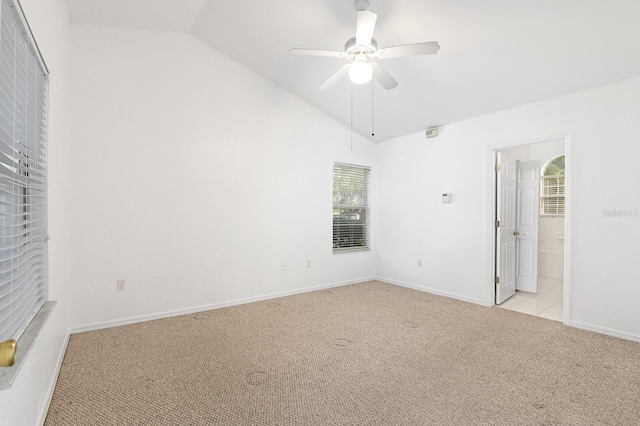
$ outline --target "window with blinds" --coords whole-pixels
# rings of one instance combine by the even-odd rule
[[[47,171],[47,104],[48,82],[47,73],[27,26],[23,20],[19,3],[14,0],[2,0],[0,7],[0,341],[18,338],[47,298],[47,249],[46,239]]]
[[[370,211],[369,206],[369,182],[370,168],[361,166],[338,163],[334,163],[333,170],[333,252],[369,250],[370,241],[369,228]]]
[[[540,196],[541,200],[540,205],[540,215],[565,215],[565,157],[563,155],[553,159],[545,165],[542,171]]]

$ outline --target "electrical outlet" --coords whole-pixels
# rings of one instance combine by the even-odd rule
[[[311,268],[311,260],[307,260],[307,268]]]
[[[288,271],[288,264],[286,263],[282,263],[282,269],[283,273],[284,271]]]
[[[422,259],[418,259],[417,261],[417,265],[418,267],[422,267]]]
[[[117,282],[117,290],[125,290],[126,288],[126,280],[124,279],[118,279]]]

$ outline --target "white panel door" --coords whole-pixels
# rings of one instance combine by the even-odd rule
[[[539,221],[540,161],[517,162],[517,181],[516,185],[517,191],[516,224],[516,290],[537,293],[538,273],[537,269],[538,261],[538,239]]]
[[[497,173],[497,195],[496,218],[500,225],[496,227],[496,274],[499,280],[496,286],[496,304],[500,304],[515,294],[516,289],[515,282],[515,266],[516,244],[515,236],[516,228],[516,161],[515,156],[507,152],[498,152],[498,164],[500,169]]]

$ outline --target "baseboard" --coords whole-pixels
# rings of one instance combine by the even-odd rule
[[[636,342],[640,342],[640,335],[632,333],[629,333],[617,330],[578,321],[571,321],[568,325],[573,327],[606,335]]]
[[[481,299],[472,298],[454,293],[447,292],[440,290],[428,287],[424,287],[387,278],[382,277],[378,277],[377,280],[383,282],[390,284],[408,288],[430,293],[463,301],[480,305],[487,306],[486,301]]]
[[[567,325],[573,327],[609,336],[640,343],[640,335],[595,325],[578,321],[570,321]],[[488,306],[482,299],[476,299],[427,287],[423,287],[382,277],[378,277],[377,280],[386,283],[435,294],[485,306]]]
[[[54,374],[50,382],[38,420],[36,425],[43,426],[50,406],[57,382],[58,378],[71,335],[68,330],[62,346],[59,353],[54,372]]]
[[[337,287],[375,280],[375,277],[367,277],[358,279],[303,288],[261,295],[260,296],[238,299],[186,308],[143,315],[108,321],[91,323],[72,327],[70,329],[71,334],[121,326],[142,322],[194,313],[250,303],[314,291],[330,288]]]

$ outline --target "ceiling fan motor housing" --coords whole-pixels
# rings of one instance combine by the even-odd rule
[[[367,0],[355,0],[354,6],[356,10],[357,11],[366,10],[370,10],[370,2]]]
[[[346,56],[349,60],[353,60],[360,54],[364,53],[368,57],[376,56],[375,55],[377,51],[377,43],[375,39],[372,39],[370,44],[366,46],[356,44],[356,37],[353,37],[346,42],[345,47],[345,52]]]

